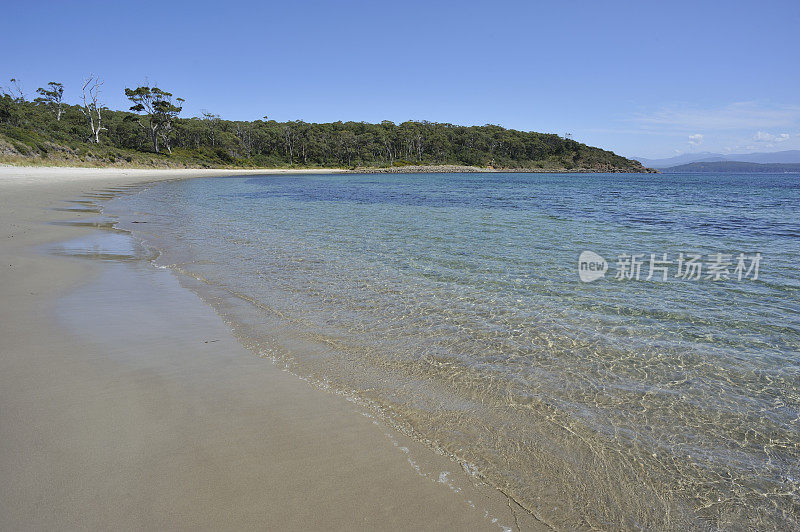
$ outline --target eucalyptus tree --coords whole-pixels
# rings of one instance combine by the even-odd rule
[[[102,121],[101,106],[99,102],[99,91],[104,82],[97,76],[91,74],[84,81],[82,87],[82,104],[81,111],[88,120],[91,132],[90,141],[99,144],[99,135],[101,130],[107,130],[101,125]]]
[[[10,81],[11,85],[8,89],[8,94],[12,96],[16,101],[24,103],[26,100],[24,92],[21,85],[21,82],[15,78],[11,78]]]
[[[159,138],[163,139],[168,152],[171,153],[170,136],[174,122],[182,110],[181,104],[185,101],[181,98],[176,98],[173,104],[173,94],[162,90],[155,86],[140,86],[134,89],[126,88],[125,95],[134,105],[129,109],[139,114],[137,122],[149,135],[155,152],[160,154],[159,145]]]
[[[64,89],[63,84],[52,81],[48,83],[48,88],[44,88],[40,87],[35,91],[42,96],[35,99],[34,101],[52,108],[56,114],[57,121],[61,121],[62,111],[62,101]]]
[[[297,134],[294,122],[287,122],[283,128],[283,134],[285,153],[288,156],[290,165],[294,165],[294,148]]]
[[[222,121],[220,115],[204,110],[202,111],[203,119],[207,125],[208,134],[212,147],[216,147],[217,143],[218,132],[221,128],[220,126]]]

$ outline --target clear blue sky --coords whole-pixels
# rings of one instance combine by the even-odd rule
[[[425,120],[466,124],[494,123],[517,129],[573,134],[574,139],[631,156],[665,156],[694,151],[771,151],[800,148],[800,1],[792,0],[767,2],[531,1],[328,1],[127,2],[58,0],[54,1],[4,2],[0,24],[1,76],[18,78],[29,95],[52,79],[66,84],[65,99],[76,101],[81,78],[93,71],[105,80],[101,99],[111,108],[128,108],[122,89],[148,80],[186,99],[184,117],[208,110],[228,119],[256,119],[265,115],[277,120],[336,121]]]

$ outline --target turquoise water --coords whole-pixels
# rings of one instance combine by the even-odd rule
[[[325,387],[350,396],[380,413],[388,422],[462,462],[466,471],[498,487],[543,521],[557,528],[799,528],[800,508],[800,175],[492,174],[334,175],[213,178],[160,183],[108,203],[105,211],[120,216],[120,225],[162,253],[155,263],[173,269],[226,319],[241,340],[256,352]],[[608,273],[592,283],[580,282],[577,256],[589,249],[608,260]],[[704,269],[700,279],[676,277],[679,255],[700,254]],[[618,257],[642,254],[640,279],[616,279]],[[650,253],[670,261],[665,282],[659,269],[649,281]],[[728,278],[706,279],[717,253],[722,253]],[[750,267],[757,252],[761,256],[757,278]],[[736,272],[740,253],[746,269]]]

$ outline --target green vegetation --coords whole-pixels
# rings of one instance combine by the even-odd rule
[[[556,135],[512,130],[493,125],[464,127],[450,124],[410,121],[398,125],[388,121],[377,124],[358,122],[308,123],[302,121],[280,122],[265,119],[250,122],[222,120],[218,115],[204,113],[202,117],[179,118],[183,100],[159,88],[143,86],[124,91],[134,105],[127,111],[115,111],[103,107],[96,98],[101,81],[91,76],[84,85],[82,105],[70,105],[62,102],[63,86],[55,81],[38,90],[39,98],[28,102],[16,81],[0,95],[0,162],[67,165],[174,167],[398,167],[409,165],[457,165],[547,171],[646,171],[639,162]]]

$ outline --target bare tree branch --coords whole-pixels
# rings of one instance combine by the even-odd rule
[[[82,92],[83,106],[81,110],[88,119],[92,135],[90,141],[99,144],[99,135],[101,130],[106,130],[106,128],[101,126],[102,117],[101,112],[101,107],[99,103],[99,90],[104,82],[97,76],[91,74],[84,81],[82,88]]]

